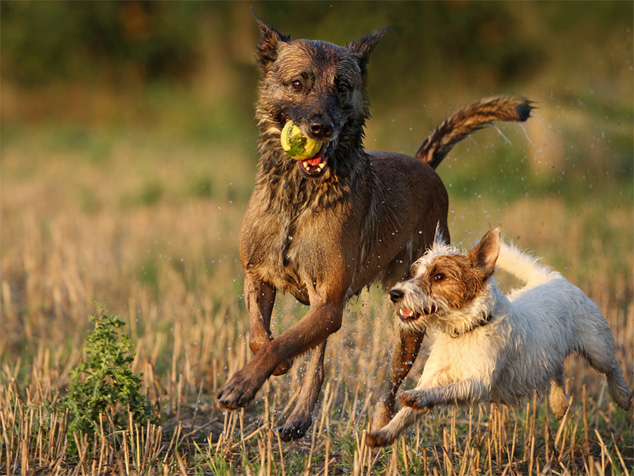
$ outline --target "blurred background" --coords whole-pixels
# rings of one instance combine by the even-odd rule
[[[1,234],[3,331],[0,336],[0,361],[13,362],[17,354],[29,362],[49,348],[57,355],[59,384],[64,384],[64,362],[74,362],[94,299],[128,322],[138,345],[137,365],[150,361],[158,374],[168,372],[175,383],[184,374],[186,383],[204,381],[206,391],[217,387],[231,369],[240,364],[225,350],[237,341],[243,345],[245,330],[241,269],[237,254],[238,230],[256,172],[256,126],[253,118],[259,72],[253,56],[259,35],[249,7],[266,22],[295,38],[321,39],[342,45],[391,24],[391,30],[374,51],[369,66],[369,93],[373,112],[367,128],[366,148],[414,153],[428,133],[454,110],[487,95],[522,94],[536,102],[537,110],[525,126],[502,123],[460,143],[438,169],[450,193],[452,239],[468,247],[492,225],[500,223],[508,238],[536,252],[614,313],[614,322],[625,322],[632,309],[634,236],[633,189],[633,2],[85,2],[6,2],[1,2]]]
[[[111,163],[122,140],[145,137],[151,143],[173,149],[167,160],[178,161],[188,148],[200,147],[200,157],[210,168],[199,176],[198,193],[226,193],[225,177],[218,177],[212,170],[228,157],[255,162],[253,109],[258,71],[252,55],[259,36],[249,9],[252,5],[263,19],[293,37],[308,37],[342,44],[391,24],[392,29],[372,56],[369,89],[375,119],[369,123],[367,146],[414,153],[429,130],[456,108],[488,94],[521,93],[538,103],[537,119],[531,121],[530,152],[522,151],[527,145],[515,142],[512,153],[529,156],[500,169],[485,161],[493,154],[480,153],[477,160],[460,160],[455,166],[468,168],[469,180],[482,173],[490,187],[505,184],[504,199],[523,194],[529,182],[545,191],[584,196],[589,180],[599,187],[632,189],[632,5],[627,2],[396,2],[261,2],[129,2],[2,2],[2,141],[5,172],[12,173],[12,150],[49,141],[47,163],[55,159],[55,151],[85,149],[79,162]],[[232,192],[244,199],[251,177],[244,184]],[[87,191],[85,201],[102,204],[96,190],[94,197]],[[20,162],[34,173],[39,169],[29,160]],[[155,184],[157,196],[168,185]],[[445,166],[442,174],[454,178]],[[469,194],[483,187],[468,187]]]
[[[520,174],[507,172],[503,182],[522,180],[508,185],[507,195],[519,194],[526,179],[546,188],[574,195],[584,187],[568,185],[596,179],[600,185],[632,187],[632,6],[626,2],[514,2],[510,4],[495,2],[261,2],[127,2],[2,2],[2,83],[3,159],[12,157],[6,151],[50,130],[51,147],[73,149],[89,145],[87,160],[109,162],[120,139],[149,134],[173,148],[175,160],[181,147],[203,146],[205,160],[210,166],[225,161],[213,151],[222,144],[255,162],[253,110],[258,72],[252,55],[259,36],[249,9],[252,5],[263,19],[293,37],[308,37],[343,44],[387,25],[393,26],[371,60],[369,89],[375,120],[369,124],[368,146],[414,152],[430,129],[457,107],[488,94],[521,93],[538,103],[537,119],[530,123],[541,130],[529,138],[537,153],[528,153],[528,163],[518,165]],[[476,172],[494,176],[504,172],[478,166]],[[566,178],[553,185],[552,179],[567,171]],[[474,161],[463,160],[458,166],[474,167]],[[205,180],[218,180],[210,172]],[[514,153],[526,146],[517,143]]]

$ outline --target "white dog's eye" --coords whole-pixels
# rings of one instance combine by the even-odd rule
[[[445,279],[445,275],[441,273],[438,273],[434,275],[433,278],[434,281],[437,282],[441,281]]]

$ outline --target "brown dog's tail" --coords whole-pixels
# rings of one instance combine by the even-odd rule
[[[416,154],[416,158],[427,163],[435,169],[448,154],[455,144],[473,132],[492,124],[495,120],[525,122],[529,117],[533,108],[532,102],[520,96],[498,96],[500,97],[484,98],[455,112],[434,130],[425,140]]]

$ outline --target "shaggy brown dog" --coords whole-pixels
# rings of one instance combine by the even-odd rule
[[[287,441],[304,435],[312,420],[311,413],[322,385],[324,355],[327,337],[340,328],[345,303],[377,278],[389,286],[407,276],[410,264],[432,246],[437,225],[447,238],[448,197],[443,183],[434,170],[455,143],[473,131],[495,120],[525,121],[532,110],[527,100],[516,97],[485,99],[457,112],[432,133],[414,158],[401,154],[381,151],[365,152],[362,143],[369,105],[365,89],[368,57],[386,30],[365,37],[344,47],[320,41],[294,40],[256,19],[262,35],[255,54],[262,71],[257,109],[260,159],[256,182],[243,222],[240,240],[240,254],[245,273],[244,294],[251,327],[250,347],[255,355],[245,367],[231,377],[217,397],[224,408],[233,409],[246,406],[269,377],[287,372],[294,357],[314,348],[296,406],[279,433]],[[393,413],[396,390],[407,374],[419,350],[424,334],[399,331],[392,356],[389,391],[378,407],[378,425],[387,422]],[[299,322],[274,339],[269,327],[276,292],[288,292],[311,308]],[[284,153],[280,143],[281,129],[290,119],[310,138],[325,143],[315,157],[297,162]]]

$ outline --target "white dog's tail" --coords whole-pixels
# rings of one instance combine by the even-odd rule
[[[521,251],[513,245],[508,245],[502,242],[500,244],[500,252],[496,263],[497,267],[513,275],[528,285],[539,282],[542,282],[560,274],[543,265],[539,264],[537,260],[528,254]]]

